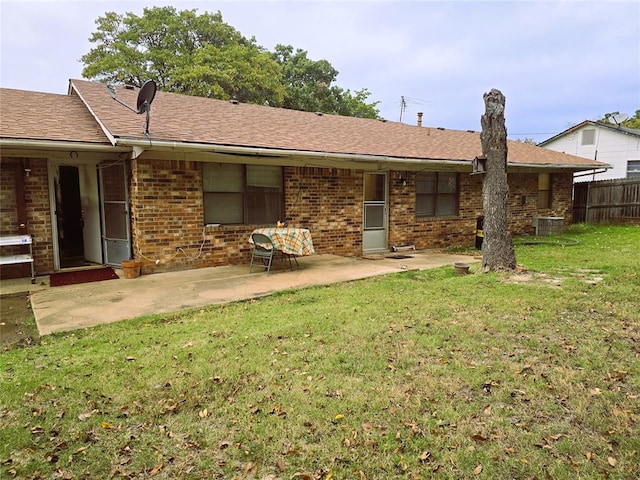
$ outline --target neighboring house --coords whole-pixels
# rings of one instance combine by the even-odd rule
[[[478,216],[482,215],[482,175],[472,175],[472,161],[482,154],[479,132],[428,128],[378,120],[327,115],[158,92],[151,106],[147,135],[145,115],[138,115],[119,104],[136,105],[139,91],[119,86],[115,101],[103,83],[71,79],[67,96],[0,88],[0,126],[2,215],[0,235],[32,234],[37,274],[44,274],[87,263],[116,265],[129,257],[144,261],[143,273],[247,263],[250,257],[249,234],[258,226],[273,225],[279,220],[311,230],[316,252],[352,256],[388,251],[395,245],[413,245],[418,249],[474,244]],[[518,142],[508,142],[508,222],[512,234],[532,233],[535,216],[563,217],[566,224],[571,223],[573,174],[602,167],[602,163]]]
[[[612,179],[640,177],[640,129],[633,129],[591,121],[584,121],[538,144],[541,147],[602,162],[611,165],[611,169],[604,169],[598,168],[590,172],[582,172],[575,177],[575,182]]]

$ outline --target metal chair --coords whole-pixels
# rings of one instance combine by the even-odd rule
[[[282,255],[283,264],[287,259],[289,263],[290,270],[293,270],[293,268],[291,260],[293,257],[293,259],[298,267],[299,265],[299,264],[295,255],[282,252],[281,251]]]
[[[252,256],[250,266],[250,272],[251,274],[255,258],[262,260],[262,267],[265,268],[268,274],[270,270],[274,257],[277,251],[274,246],[270,238],[265,235],[258,233],[252,233],[251,238],[253,246]]]

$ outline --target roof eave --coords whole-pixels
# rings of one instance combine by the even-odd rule
[[[3,156],[28,156],[47,157],[64,155],[68,155],[72,152],[80,153],[103,154],[110,154],[127,152],[131,150],[129,147],[119,147],[104,143],[79,142],[71,141],[42,140],[34,139],[0,138],[0,146]]]
[[[601,163],[588,165],[586,164],[582,165],[572,164],[557,164],[541,163],[537,164],[533,163],[522,163],[508,162],[507,166],[512,169],[519,170],[531,169],[534,170],[566,170],[578,172],[579,171],[585,171],[597,169],[609,169],[613,166]]]
[[[133,149],[133,158],[138,158],[153,147],[154,155],[160,152],[171,153],[188,152],[215,155],[226,154],[250,157],[282,158],[305,158],[310,160],[309,165],[318,166],[341,166],[345,167],[351,164],[378,166],[382,164],[393,164],[409,169],[435,163],[453,166],[470,166],[472,161],[468,160],[421,158],[399,157],[384,155],[362,154],[271,148],[201,143],[191,143],[155,140],[151,139],[142,140],[137,138],[116,137],[116,145],[129,147]]]

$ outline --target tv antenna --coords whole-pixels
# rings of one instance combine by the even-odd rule
[[[418,104],[423,104],[428,103],[428,101],[410,97],[406,96],[401,96],[400,105],[400,115],[399,122],[403,121],[404,114],[409,107],[409,105]]]
[[[623,113],[622,113],[615,111],[617,112],[607,113],[603,116],[608,122],[614,124],[619,127],[621,123],[628,119],[630,115]]]
[[[151,104],[155,96],[157,88],[155,81],[147,79],[139,90],[136,104],[137,108],[135,109],[131,107],[116,97],[115,86],[108,84],[107,86],[109,90],[111,97],[116,101],[130,110],[138,114],[146,113],[146,121],[144,131],[144,135],[150,135],[149,129]]]

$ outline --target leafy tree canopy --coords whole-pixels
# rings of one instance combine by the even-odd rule
[[[307,56],[307,52],[290,46],[278,45],[272,53],[257,44],[254,37],[248,39],[230,25],[224,23],[220,12],[197,14],[197,9],[178,11],[173,7],[144,8],[142,16],[109,12],[96,20],[97,30],[90,38],[95,47],[80,58],[84,64],[83,77],[104,82],[124,83],[140,86],[148,79],[154,79],[160,90],[221,99],[235,99],[242,102],[368,118],[378,118],[377,102],[366,103],[370,94],[367,88],[353,92],[334,85],[338,73],[327,60],[312,61]]]
[[[273,59],[281,66],[286,92],[283,107],[306,111],[316,111],[363,118],[377,118],[379,113],[376,107],[379,102],[365,103],[370,94],[367,89],[362,89],[354,93],[331,84],[337,79],[338,71],[326,60],[315,61],[308,59],[306,51],[298,49],[294,52],[293,46],[277,45],[272,55]]]

